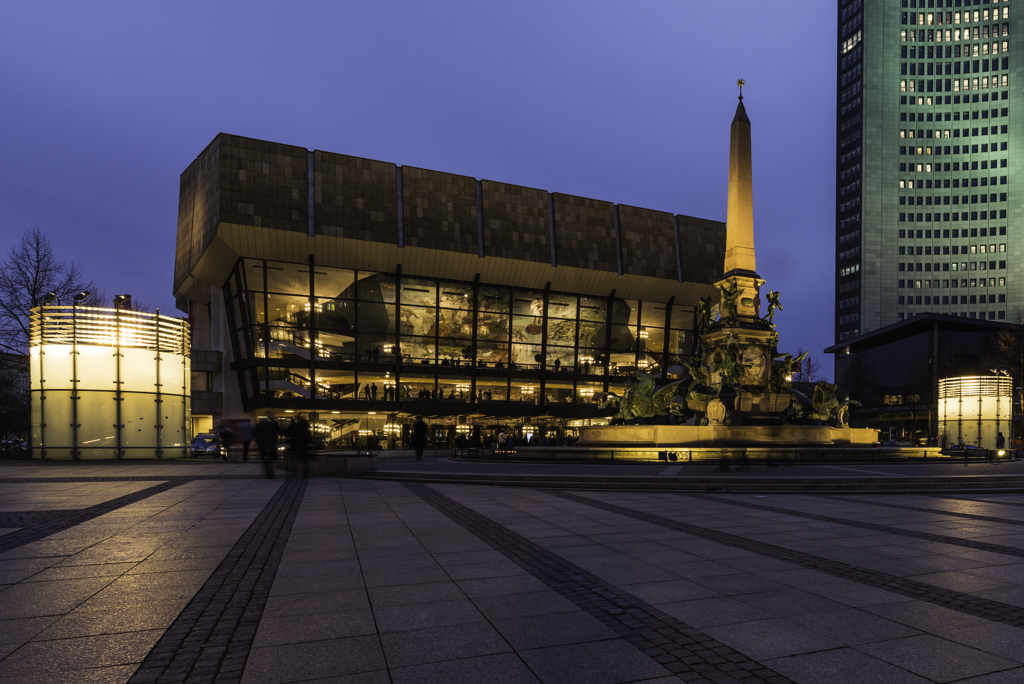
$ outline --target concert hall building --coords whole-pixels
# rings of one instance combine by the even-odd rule
[[[413,416],[422,415],[442,442],[503,427],[514,432],[563,435],[578,426],[607,420],[611,411],[599,408],[602,392],[616,391],[636,369],[667,367],[674,374],[692,352],[697,299],[716,295],[725,246],[724,223],[503,183],[220,133],[181,174],[174,285],[177,304],[193,324],[193,433],[215,431],[224,420],[305,415],[325,441],[350,441],[353,435],[401,438]]]

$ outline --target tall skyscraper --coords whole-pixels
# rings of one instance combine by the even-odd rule
[[[926,311],[985,320],[1011,320],[1016,309],[1024,307],[1024,275],[1021,264],[1024,139],[1024,58],[1018,11],[1009,0],[839,0],[838,9],[836,283],[835,336],[838,343]]]

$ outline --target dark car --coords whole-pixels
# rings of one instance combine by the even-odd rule
[[[212,456],[216,457],[221,455],[221,440],[217,435],[211,434],[200,434],[195,436],[192,440],[190,449],[192,457],[207,456]]]

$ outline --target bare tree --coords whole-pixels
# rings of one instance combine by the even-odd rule
[[[1000,330],[995,340],[995,351],[990,357],[985,359],[987,365],[994,370],[1004,371],[1008,372],[1012,379],[1014,388],[1018,388],[1019,398],[1024,406],[1024,309],[1018,308],[1014,313],[1012,320],[1013,327]]]
[[[81,291],[90,291],[90,295],[83,303],[93,306],[103,301],[103,296],[92,281],[85,281],[79,267],[75,264],[58,260],[48,240],[36,226],[24,235],[10,251],[6,260],[0,263],[0,351],[21,354],[28,353],[30,310],[43,304],[43,298],[50,293],[54,294],[58,303],[71,303],[72,296]]]
[[[812,383],[822,379],[820,368],[820,364],[808,355],[794,370],[792,374],[792,381],[799,383]],[[801,346],[797,351],[796,358],[805,353]]]
[[[838,379],[842,392],[851,399],[856,400],[867,407],[874,407],[877,403],[875,369],[874,363],[863,355],[859,354],[852,356],[846,364]]]

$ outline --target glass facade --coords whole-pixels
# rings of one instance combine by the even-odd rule
[[[43,306],[32,311],[30,345],[32,457],[49,459],[172,458],[187,456],[190,419],[190,386],[189,325],[183,320],[154,314],[81,306]]]
[[[482,413],[498,416],[510,413],[509,403],[532,404],[551,414],[551,407],[597,407],[602,395],[637,370],[664,364],[681,371],[673,359],[689,357],[693,339],[694,307],[625,299],[367,271],[257,259],[240,259],[224,287],[235,362],[246,410],[272,408],[311,411],[355,409],[353,402],[389,402],[382,406],[359,404],[367,409],[396,410],[399,402],[426,400],[449,403],[432,406],[432,414]]]
[[[1005,320],[1024,300],[1014,253],[1019,210],[1014,189],[1021,182],[1016,155],[1023,134],[1021,89],[1014,87],[1020,51],[1018,16],[1007,0],[839,0],[838,45],[835,341],[842,342],[923,313],[936,313],[972,319]]]

